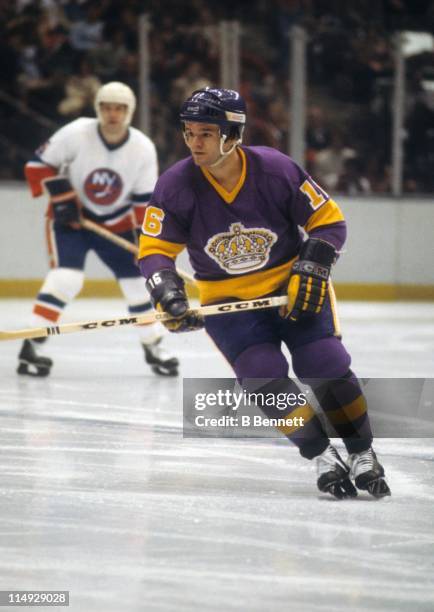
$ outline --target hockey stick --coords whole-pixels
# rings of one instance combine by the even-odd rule
[[[138,254],[138,249],[136,245],[91,221],[82,217],[80,222],[82,227],[97,234],[102,237],[137,256]],[[177,272],[189,285],[196,286],[194,278],[184,271],[177,269]]]
[[[135,255],[139,254],[138,253],[138,249],[136,245],[121,237],[91,221],[82,217],[80,220],[80,223],[82,227],[97,234],[102,237],[110,241]]]
[[[165,321],[173,318],[166,313],[160,313],[155,311],[148,314],[133,316],[117,317],[111,319],[62,324],[57,326],[34,328],[11,331],[0,331],[0,341],[37,338],[91,330],[98,330],[116,327],[121,327],[133,325],[144,325],[153,323],[157,321]],[[279,297],[259,298],[253,300],[233,302],[199,307],[190,311],[193,313],[206,316],[263,309],[281,306],[287,304],[288,300],[287,296],[277,296]]]

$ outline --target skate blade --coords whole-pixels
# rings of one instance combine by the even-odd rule
[[[21,361],[18,366],[17,371],[18,375],[25,375],[33,377],[47,377],[50,372],[50,367],[38,366]]]
[[[174,377],[178,376],[178,371],[177,367],[166,367],[161,364],[159,365],[155,365],[151,366],[152,372],[160,376],[170,377]]]
[[[320,478],[317,483],[318,488],[322,492],[330,494],[337,499],[353,498],[357,497],[357,490],[348,478],[333,481],[325,482]]]
[[[380,499],[387,496],[391,496],[391,491],[384,478],[379,478],[378,480],[368,483],[366,488],[371,495],[377,499]]]
[[[168,368],[175,368],[179,366],[179,360],[175,357],[170,358],[166,360],[162,360],[153,355],[147,354],[145,356],[145,360],[148,365],[159,365]]]

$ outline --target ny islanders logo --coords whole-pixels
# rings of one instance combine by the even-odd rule
[[[91,202],[101,205],[109,205],[114,203],[120,196],[123,186],[122,180],[119,174],[108,168],[98,168],[89,174],[84,183],[84,192]]]
[[[276,234],[270,230],[262,228],[246,228],[240,223],[234,223],[230,225],[229,232],[216,234],[209,239],[205,248],[205,251],[226,273],[234,275],[248,272],[262,268],[269,260],[271,248],[278,238]]]

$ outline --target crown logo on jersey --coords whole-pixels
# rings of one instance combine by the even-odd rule
[[[229,274],[240,274],[262,268],[269,260],[271,248],[278,238],[276,234],[268,229],[260,228],[245,228],[240,222],[231,224],[228,232],[220,233],[215,235],[209,239],[205,248],[206,253],[224,270]]]

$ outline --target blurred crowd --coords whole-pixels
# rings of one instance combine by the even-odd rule
[[[220,20],[237,19],[241,24],[241,90],[248,103],[249,121],[245,143],[273,146],[287,153],[290,126],[288,104],[291,94],[289,71],[289,34],[293,25],[302,25],[308,34],[306,164],[312,174],[327,190],[349,194],[389,193],[391,189],[391,150],[393,71],[393,39],[397,30],[434,31],[434,3],[427,0],[353,0],[259,0],[248,3],[221,0],[217,3],[195,0],[17,0],[10,2],[0,0],[0,48],[2,59],[0,78],[0,178],[22,178],[22,165],[34,148],[58,127],[82,115],[92,116],[94,93],[103,82],[121,80],[138,92],[138,15],[148,13],[150,24],[151,92],[151,135],[158,148],[161,170],[187,154],[178,127],[177,113],[181,101],[196,88],[219,83],[219,25]],[[434,188],[434,52],[415,55],[407,61],[407,94],[406,98],[404,191],[416,193],[432,192]]]

